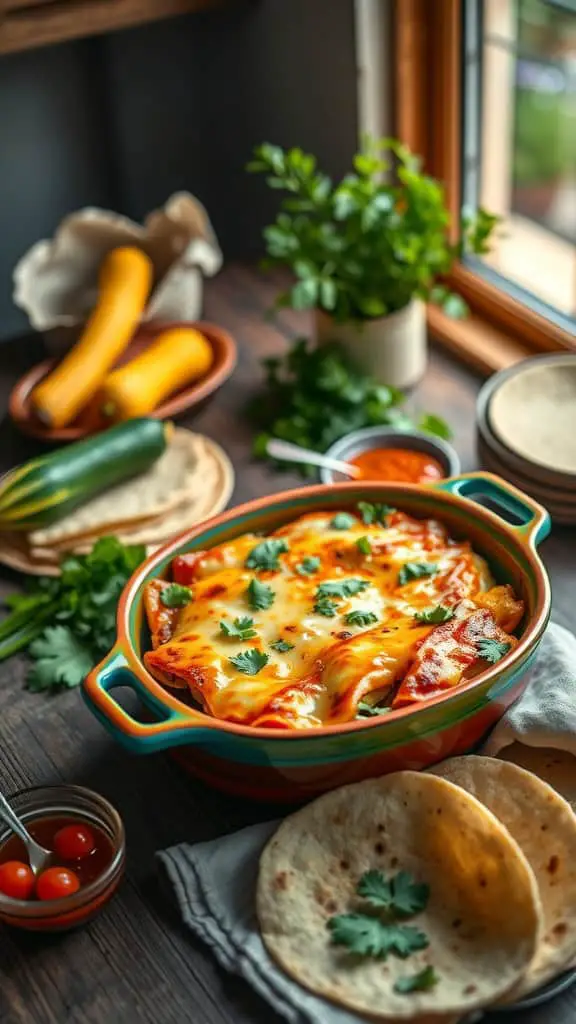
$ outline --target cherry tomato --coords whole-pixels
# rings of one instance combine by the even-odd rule
[[[28,900],[31,896],[34,890],[35,880],[34,875],[30,867],[25,863],[17,861],[8,861],[0,865],[0,892],[9,897],[21,900]]]
[[[96,845],[94,835],[88,826],[81,824],[72,824],[59,829],[54,838],[54,849],[57,855],[64,860],[79,860],[92,853]]]
[[[38,877],[36,885],[36,894],[39,900],[53,900],[72,895],[80,889],[80,881],[77,875],[72,871],[66,868],[56,867],[51,867],[46,870]]]

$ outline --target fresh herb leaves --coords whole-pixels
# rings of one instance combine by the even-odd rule
[[[193,595],[192,591],[189,587],[176,583],[171,583],[163,588],[160,594],[160,600],[164,606],[172,609],[183,607],[192,601]]]
[[[411,917],[423,910],[429,900],[429,887],[422,883],[417,883],[409,873],[403,871],[388,879],[378,870],[364,872],[357,885],[356,890],[357,895],[367,901],[379,914],[361,912],[337,915],[327,921],[333,944],[345,946],[352,954],[385,959],[391,952],[404,960],[412,953],[425,948],[430,944],[426,934],[416,927],[402,923],[403,919]]]
[[[434,563],[407,562],[401,568],[398,575],[398,582],[400,586],[403,586],[412,580],[431,576],[437,573],[439,567]]]
[[[355,525],[356,520],[353,516],[345,512],[340,512],[334,516],[330,523],[330,527],[337,530],[345,530]]]
[[[421,911],[426,907],[430,893],[429,885],[422,883],[417,883],[409,872],[401,871],[388,879],[379,870],[371,870],[364,873],[357,886],[357,893],[373,905],[391,912],[396,917],[410,917]]]
[[[288,551],[289,549],[287,542],[283,539],[268,538],[255,546],[247,557],[245,564],[247,568],[262,571],[268,570],[274,571],[279,569],[279,555]]]
[[[384,526],[388,525],[386,521],[389,514],[393,513],[395,509],[385,504],[375,504],[364,502],[359,502],[357,506],[365,525],[379,524]]]
[[[505,656],[511,650],[512,644],[507,642],[499,642],[492,638],[481,638],[478,643],[478,651],[479,657],[491,664],[495,664]]]
[[[254,627],[254,622],[252,618],[248,617],[240,617],[235,619],[231,625],[222,620],[220,623],[220,630],[227,638],[234,639],[238,639],[244,641],[256,637],[257,633]]]
[[[415,612],[414,619],[418,622],[424,624],[430,624],[434,625],[447,622],[454,617],[454,610],[441,605],[439,605],[421,612]]]
[[[363,536],[358,538],[355,543],[358,550],[363,554],[367,556],[372,553],[372,549],[370,541],[367,536]]]
[[[272,606],[275,599],[275,594],[272,588],[256,579],[253,579],[248,586],[246,593],[250,607],[254,610],[265,610]]]
[[[349,578],[339,581],[328,581],[320,584],[317,592],[318,596],[342,598],[353,596],[365,590],[369,585],[369,581],[363,579],[353,578]]]
[[[270,642],[270,647],[276,651],[281,653],[285,653],[289,651],[294,649],[295,645],[283,639],[280,639],[271,643]]]
[[[359,701],[357,708],[357,713],[356,718],[374,717],[389,713],[392,709],[389,707],[385,707],[377,705],[373,705],[365,701]]]
[[[332,600],[322,594],[318,594],[315,601],[314,608],[315,612],[325,617],[335,617],[338,611],[337,604]]]
[[[302,562],[296,565],[295,568],[297,573],[302,576],[308,576],[314,574],[320,566],[321,562],[320,558],[316,556],[307,556],[303,558]]]
[[[248,675],[257,675],[265,666],[269,660],[269,655],[255,648],[251,648],[250,650],[242,652],[237,655],[230,657],[230,661],[237,670]]]
[[[395,992],[399,994],[407,994],[418,991],[425,991],[434,987],[440,980],[434,968],[430,964],[414,975],[398,978],[393,987]]]
[[[39,664],[30,671],[28,685],[33,689],[56,689],[80,685],[89,670],[113,647],[116,635],[116,613],[118,600],[127,581],[146,555],[145,549],[142,545],[124,546],[116,537],[106,537],[98,540],[88,555],[64,557],[59,578],[41,577],[32,581],[26,593],[11,596],[9,603],[12,612],[0,623],[0,661],[27,647]]]
[[[374,624],[378,621],[378,617],[373,612],[361,609],[357,609],[347,613],[344,617],[346,624],[354,626],[366,626]]]

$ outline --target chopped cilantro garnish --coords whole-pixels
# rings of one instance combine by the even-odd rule
[[[395,511],[395,509],[385,504],[374,504],[366,502],[359,502],[357,506],[365,525],[379,524],[385,526],[387,517],[391,513]]]
[[[273,603],[275,599],[275,594],[272,588],[256,579],[252,579],[246,591],[250,607],[255,610],[264,610],[269,608]]]
[[[434,563],[407,562],[401,568],[398,575],[398,583],[402,586],[412,580],[434,575],[438,570],[438,566]]]
[[[261,670],[269,661],[269,655],[255,648],[240,653],[237,655],[230,657],[230,661],[234,667],[244,674],[253,675],[258,674]]]
[[[345,620],[346,624],[354,626],[365,626],[373,624],[378,621],[378,617],[373,612],[360,609],[358,609],[345,614]]]
[[[348,529],[354,525],[356,521],[354,517],[348,513],[344,512],[340,512],[335,515],[329,524],[333,529],[342,530]]]
[[[425,991],[434,987],[439,982],[439,977],[432,966],[428,965],[416,974],[409,976],[398,978],[393,987],[395,992],[399,994],[407,994],[417,991]]]
[[[362,536],[356,540],[356,546],[361,553],[365,555],[370,555],[372,551],[371,543],[367,536]]]
[[[276,641],[271,643],[270,647],[276,651],[283,653],[293,650],[295,645],[283,639],[280,639]]]
[[[235,619],[232,624],[228,624],[224,621],[220,621],[220,631],[227,637],[233,639],[247,640],[255,637],[258,634],[254,628],[254,622],[252,618],[248,617],[241,617]]]
[[[283,539],[278,539],[270,538],[261,542],[252,549],[245,562],[247,568],[263,571],[266,570],[277,570],[279,567],[279,555],[288,551],[289,549],[287,542]]]
[[[193,597],[192,591],[189,587],[176,583],[170,583],[160,591],[160,600],[165,607],[172,608],[176,608],[183,607],[191,601]]]
[[[481,638],[478,643],[478,653],[480,657],[491,664],[495,664],[511,650],[511,643],[505,642],[499,642],[492,638]]]
[[[432,624],[434,625],[444,623],[450,620],[454,617],[454,610],[441,605],[439,605],[421,612],[417,612],[414,616],[415,620],[423,624]]]
[[[314,611],[319,614],[325,617],[335,617],[338,611],[336,603],[327,597],[322,595],[318,595],[314,605]]]
[[[364,873],[357,884],[357,893],[374,906],[383,908],[394,913],[395,917],[410,917],[424,909],[427,904],[430,893],[429,885],[422,883],[417,883],[409,872],[401,871],[387,879],[379,870],[371,870]]]
[[[297,573],[302,576],[307,576],[316,572],[320,566],[321,562],[319,557],[313,556],[305,556],[301,563],[297,564],[295,568]]]
[[[389,713],[392,709],[389,707],[385,707],[377,705],[373,705],[365,701],[359,701],[357,708],[357,713],[356,717],[359,718],[370,717],[383,715]]]
[[[349,597],[362,592],[370,585],[368,580],[353,578],[349,578],[339,581],[328,581],[320,584],[317,592],[319,596],[342,598]]]

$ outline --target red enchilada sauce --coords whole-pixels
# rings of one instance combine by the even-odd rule
[[[16,836],[11,836],[0,848],[0,892],[12,898],[39,900],[58,899],[71,895],[100,878],[112,862],[114,855],[113,844],[104,831],[93,823],[87,824],[80,819],[69,816],[54,815],[36,819],[26,825],[30,833],[41,846],[55,853],[44,870],[36,880],[30,870],[25,844]]]
[[[349,461],[361,471],[360,479],[421,484],[432,483],[445,477],[445,472],[439,461],[427,454],[416,450],[395,448],[383,448],[381,449],[368,449]]]

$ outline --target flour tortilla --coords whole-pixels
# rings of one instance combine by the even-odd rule
[[[198,436],[184,429],[176,429],[162,455],[146,472],[107,490],[92,499],[61,520],[46,528],[29,533],[30,547],[37,548],[56,546],[61,549],[69,549],[71,544],[83,537],[93,537],[116,531],[123,526],[144,520],[151,520],[176,508],[190,490],[190,480],[196,473],[199,456],[200,442]]]
[[[532,960],[540,936],[541,908],[536,884],[525,857],[506,829],[481,803],[448,781],[408,770],[332,791],[285,820],[267,845],[261,859],[257,890],[257,914],[265,947],[283,969],[305,987],[353,1011],[384,1021],[409,1020],[428,1015],[459,1015],[494,1002],[517,984]],[[408,922],[426,932],[431,945],[404,960],[392,955],[384,960],[351,958],[344,948],[331,944],[326,922],[331,916],[359,909],[354,890],[363,872],[376,868],[389,875],[403,869],[431,887],[427,908]],[[417,972],[429,964],[435,967],[440,981],[430,990],[401,995],[394,992],[394,981]]]
[[[531,747],[519,742],[515,742],[500,752],[498,758],[512,762],[524,768],[548,783],[554,789],[571,805],[572,809],[576,812],[576,757],[569,752],[551,748]]]
[[[576,817],[570,806],[551,786],[517,765],[493,758],[470,755],[449,760],[433,768],[432,772],[460,786],[481,801],[500,820],[523,851],[533,871],[539,890],[544,915],[542,940],[526,976],[510,996],[512,1002],[544,984],[554,977],[576,957]]]

